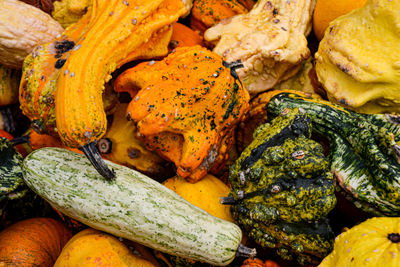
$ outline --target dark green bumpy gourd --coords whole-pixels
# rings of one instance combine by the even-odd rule
[[[259,244],[264,247],[276,248],[279,255],[286,259],[296,258],[300,264],[317,263],[332,250],[334,235],[326,219],[328,212],[333,209],[336,203],[334,192],[333,176],[329,171],[329,163],[323,154],[323,149],[321,145],[310,139],[311,131],[311,122],[308,116],[298,109],[288,109],[283,112],[269,124],[262,124],[254,133],[254,139],[231,168],[229,178],[232,188],[229,197],[221,199],[228,204],[233,203],[231,210],[238,224]]]

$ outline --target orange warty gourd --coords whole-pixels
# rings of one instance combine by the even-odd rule
[[[66,244],[54,265],[54,267],[59,267],[66,266],[70,267],[79,266],[94,267],[99,266],[122,267],[126,266],[145,267],[154,267],[155,265],[148,261],[131,253],[127,246],[126,246],[116,238],[111,235],[92,229],[85,229],[72,237],[70,241]]]
[[[248,259],[246,259],[241,266],[242,267],[280,267],[277,263],[271,260],[266,260],[265,262],[257,258],[252,259],[250,258]]]
[[[53,266],[63,247],[72,236],[70,231],[60,222],[50,218],[33,218],[17,222],[0,232],[0,266],[34,266],[49,267]]]
[[[124,72],[116,80],[114,89],[118,92],[129,92],[132,98],[127,110],[128,117],[137,123],[138,134],[150,150],[155,150],[163,157],[171,161],[176,165],[178,175],[192,182],[200,180],[209,171],[213,173],[219,169],[225,162],[233,142],[233,134],[236,127],[248,107],[249,96],[232,66],[222,60],[220,56],[200,46],[178,48],[161,62],[144,62]]]

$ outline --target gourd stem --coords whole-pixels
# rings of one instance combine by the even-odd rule
[[[243,256],[241,257],[254,258],[257,254],[257,252],[255,248],[249,248],[241,244],[239,244],[239,246],[236,252],[236,257]]]
[[[88,144],[87,144],[80,148],[92,164],[94,168],[98,171],[99,174],[108,180],[114,179],[115,177],[115,172],[112,170],[110,170],[101,157],[99,152],[96,147],[96,142],[92,142]]]
[[[235,201],[234,197],[221,197],[220,199],[220,203],[224,205],[232,205],[236,203],[236,199]]]
[[[27,135],[18,137],[12,139],[11,142],[14,146],[17,145],[27,143],[29,143],[29,135]]]
[[[400,234],[396,233],[392,233],[388,235],[388,239],[392,242],[395,243],[399,243],[400,241]]]

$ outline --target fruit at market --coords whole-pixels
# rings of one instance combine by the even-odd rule
[[[140,173],[129,168],[106,161],[109,166],[115,170],[116,179],[106,181],[83,155],[59,148],[44,148],[35,151],[26,157],[23,163],[24,179],[31,188],[58,210],[68,216],[96,229],[140,243],[154,249],[174,255],[207,262],[216,265],[228,265],[234,258],[236,253],[255,256],[255,250],[241,246],[242,233],[237,225],[210,215],[204,211],[191,204],[164,186]]]
[[[352,202],[358,207],[369,213],[380,216],[400,216],[400,133],[399,116],[379,114],[360,114],[330,102],[306,97],[300,93],[288,93],[277,91],[273,92],[264,94],[264,108],[270,118],[277,116],[286,109],[300,108],[305,111],[312,121],[314,131],[329,140],[330,146],[331,169],[339,186],[347,196],[352,198]]]
[[[350,1],[346,0],[338,0],[334,1],[328,0],[317,0],[313,14],[313,31],[319,41],[323,38],[325,30],[327,29],[331,21],[335,20],[337,18],[350,12],[355,9],[362,7],[365,4],[366,0],[354,0]]]
[[[217,23],[223,19],[231,17],[238,14],[243,14],[248,12],[252,8],[255,3],[253,0],[194,0],[193,5],[191,12],[190,23],[190,27],[199,32],[202,36],[206,30]]]
[[[361,113],[400,113],[400,79],[398,74],[400,66],[400,49],[397,45],[400,40],[399,32],[400,28],[398,11],[400,10],[400,1],[370,0],[362,7],[331,22],[329,30],[320,43],[316,58],[316,71],[319,81],[326,91],[330,101],[341,105]]]
[[[66,229],[62,223],[51,218],[33,218],[21,221],[20,221],[10,226],[1,232],[0,233],[0,266],[35,266],[52,267],[63,247],[71,237],[70,231]]]
[[[54,9],[51,13],[52,17],[56,20],[65,28],[66,28],[72,24],[77,22],[88,10],[92,6],[93,0],[60,0],[54,2]]]
[[[14,104],[18,102],[18,91],[21,74],[20,71],[19,71],[0,65],[0,106],[4,106]]]
[[[0,64],[10,68],[21,69],[24,58],[37,46],[48,42],[64,31],[60,24],[47,14],[39,9],[23,2],[15,0],[1,0],[0,5]]]
[[[128,104],[118,104],[112,118],[112,122],[107,131],[105,137],[99,140],[98,145],[102,157],[119,164],[132,168],[141,172],[142,173],[158,180],[162,179],[163,180],[174,175],[172,164],[170,164],[155,153],[146,149],[145,144],[136,136],[137,130],[136,126],[132,122],[127,120],[125,115]]]
[[[232,204],[231,210],[235,220],[248,235],[263,247],[275,248],[281,257],[288,260],[295,259],[301,264],[316,264],[332,250],[334,234],[330,227],[326,217],[336,204],[336,198],[334,192],[333,176],[329,169],[329,160],[324,156],[322,145],[310,139],[311,133],[311,120],[300,108],[291,109],[287,108],[268,124],[262,124],[254,133],[254,140],[242,153],[230,170],[229,179],[231,186],[231,191],[228,197],[221,199],[225,203]]]
[[[376,266],[395,267],[399,266],[400,228],[400,218],[379,217],[375,217],[359,224],[339,235],[335,240],[334,249],[331,254],[326,257],[318,267],[331,267],[344,266],[348,267],[369,266]]]
[[[221,219],[229,221],[234,223],[234,220],[229,209],[229,206],[220,204],[220,196],[226,196],[230,191],[229,187],[225,184],[219,179],[213,175],[207,174],[203,179],[195,183],[190,183],[184,179],[177,176],[170,178],[163,182],[163,185],[172,190],[179,195],[192,204],[202,209],[212,215]]]
[[[93,267],[102,266],[118,266],[125,267],[123,266],[148,267],[155,267],[152,263],[144,259],[133,254],[128,247],[116,238],[108,234],[92,229],[85,229],[72,237],[64,247],[62,251],[54,265],[54,267],[58,267],[67,266],[71,267],[76,266],[76,267],[81,266]]]
[[[144,62],[124,72],[116,79],[115,88],[116,92],[128,92],[133,99],[127,109],[128,117],[136,123],[139,136],[150,150],[154,150],[163,157],[171,161],[176,165],[178,175],[192,182],[198,181],[209,172],[214,173],[225,163],[230,149],[233,143],[233,136],[235,128],[248,107],[249,96],[235,72],[235,67],[223,61],[221,57],[205,48],[197,46],[179,48],[162,61],[156,62]]]
[[[253,95],[271,88],[280,82],[287,79],[297,73],[300,67],[300,63],[311,55],[307,45],[306,35],[311,31],[311,16],[313,9],[313,1],[309,0],[299,0],[295,1],[279,0],[259,0],[248,13],[235,16],[220,22],[207,30],[204,35],[206,41],[212,42],[216,45],[213,51],[223,57],[226,61],[230,62],[238,60],[242,61],[244,68],[238,69],[238,73],[242,80],[247,90]]]

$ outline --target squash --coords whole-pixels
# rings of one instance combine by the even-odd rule
[[[4,106],[14,104],[18,102],[18,91],[21,73],[19,71],[8,68],[2,65],[0,65],[0,106]]]
[[[83,155],[60,148],[42,148],[33,152],[25,158],[23,163],[24,179],[30,187],[59,211],[89,226],[142,244],[157,250],[183,257],[187,257],[217,265],[227,265],[233,260],[238,250],[239,255],[255,256],[255,251],[240,245],[242,233],[239,227],[232,223],[215,217],[194,206],[164,186],[140,173],[129,168],[106,161],[106,163],[116,171],[117,179],[109,180],[103,179]]]
[[[0,2],[0,64],[10,68],[21,69],[24,58],[37,46],[48,42],[55,38],[63,32],[61,25],[47,14],[39,9],[21,1],[13,0],[4,0]]]
[[[56,20],[65,28],[77,22],[88,10],[91,6],[94,0],[60,0],[54,2],[54,9],[51,13],[53,18]]]
[[[170,43],[169,44],[169,48],[171,52],[176,50],[173,50],[178,47],[191,46],[197,45],[204,46],[202,37],[199,34],[183,24],[177,22],[177,23],[174,24]]]
[[[324,156],[322,145],[310,139],[311,133],[311,120],[300,108],[284,109],[271,123],[261,125],[254,133],[254,139],[241,154],[238,160],[230,167],[229,180],[232,186],[228,197],[222,198],[223,203],[232,204],[231,210],[236,222],[256,242],[263,247],[275,248],[279,256],[287,260],[295,259],[302,265],[319,263],[333,248],[334,235],[326,216],[336,206],[336,200],[332,173],[329,170],[329,160]]]
[[[137,131],[136,126],[131,122],[127,120],[125,114],[128,104],[121,103],[116,106],[116,110],[112,117],[112,121],[104,138],[100,139],[98,143],[99,150],[103,158],[107,159],[115,163],[123,165],[132,168],[157,180],[163,180],[174,175],[174,170],[172,164],[161,158],[154,152],[147,150],[144,143],[138,139],[136,135]]]
[[[222,205],[220,202],[220,197],[229,194],[229,187],[220,180],[213,175],[207,174],[203,179],[195,183],[190,183],[183,179],[177,176],[170,178],[163,182],[163,185],[172,190],[189,202],[194,205],[204,210],[210,214],[217,217],[227,221],[234,222],[234,220],[229,209],[229,205]]]
[[[195,0],[191,12],[190,23],[190,27],[199,32],[202,36],[206,30],[217,23],[223,19],[231,17],[238,14],[243,14],[248,12],[253,6],[256,1],[250,0]]]
[[[127,109],[127,116],[137,124],[138,134],[150,150],[154,150],[163,157],[173,162],[177,168],[177,174],[191,182],[197,182],[209,172],[214,173],[218,171],[226,161],[228,153],[233,143],[233,134],[236,127],[248,107],[249,96],[236,74],[235,69],[241,66],[238,62],[230,64],[224,62],[220,56],[200,46],[181,47],[160,62],[144,62],[132,68],[127,70],[117,77],[114,88],[118,92],[128,92],[133,99]]]
[[[250,258],[248,259],[246,259],[241,266],[242,267],[280,267],[277,263],[271,260],[266,260],[265,262],[257,258],[252,259]]]
[[[38,266],[49,267],[53,266],[63,247],[71,237],[71,233],[63,226],[63,224],[51,218],[33,218],[21,221],[20,221],[0,232],[0,265],[5,266]]]
[[[376,217],[367,220],[340,234],[335,241],[334,250],[321,263],[318,267],[329,267],[344,266],[348,267],[369,266],[376,266],[395,267],[399,266],[400,240],[400,218]]]
[[[348,196],[356,206],[371,214],[379,216],[400,216],[400,133],[399,116],[386,114],[360,114],[330,102],[306,97],[304,94],[294,92],[290,93],[279,91],[264,94],[264,111],[271,117],[277,116],[286,109],[300,108],[308,114],[313,123],[313,131],[329,140],[331,147],[331,169],[342,192]]]
[[[105,266],[113,266],[117,267],[121,266],[156,267],[152,263],[131,253],[131,251],[120,241],[116,238],[108,234],[92,229],[86,229],[73,236],[64,247],[62,251],[54,265],[54,267],[58,267],[67,266],[71,267],[76,266],[80,266],[95,267],[100,265]]]

